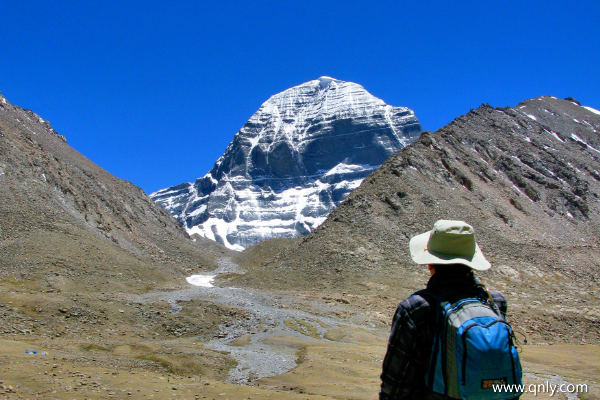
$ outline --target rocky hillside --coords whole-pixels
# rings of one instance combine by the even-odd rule
[[[228,250],[215,243],[202,239],[202,243],[192,241],[174,218],[157,205],[139,188],[108,173],[70,147],[63,136],[54,131],[50,124],[31,111],[12,105],[0,94],[0,251],[2,255],[0,281],[9,285],[24,285],[32,290],[60,290],[109,291],[113,290],[136,291],[182,278],[189,271],[212,269],[216,267],[215,255]]]
[[[427,279],[426,269],[412,264],[408,250],[409,237],[427,231],[437,219],[459,219],[467,221],[475,227],[479,244],[494,267],[488,272],[480,274],[486,283],[506,293],[517,319],[531,332],[543,332],[558,341],[568,334],[569,326],[579,327],[570,334],[598,341],[599,314],[600,230],[600,116],[598,111],[580,106],[575,100],[561,100],[545,96],[526,101],[513,108],[494,108],[484,104],[434,133],[424,132],[420,139],[391,157],[342,203],[319,228],[290,248],[264,262],[239,279],[238,283],[284,288],[336,290],[355,292],[377,290],[380,294],[398,299],[421,287]]]
[[[360,85],[327,77],[322,77],[284,91],[269,98],[238,132],[224,154],[207,174],[193,183],[185,183],[150,194],[154,200],[178,219],[190,234],[196,233],[237,250],[242,250],[262,240],[275,237],[295,237],[308,234],[324,221],[327,216],[367,175],[378,167],[392,154],[401,149],[420,135],[421,127],[413,112],[408,108],[391,106],[370,94]]]

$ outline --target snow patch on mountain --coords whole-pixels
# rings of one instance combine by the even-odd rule
[[[582,107],[586,109],[587,109],[587,110],[592,112],[593,113],[600,115],[600,111],[595,109],[591,107],[585,106]]]

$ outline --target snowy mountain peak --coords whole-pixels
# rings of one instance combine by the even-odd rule
[[[337,80],[334,78],[329,77],[325,76],[321,76],[323,77],[318,78],[319,84],[319,88],[322,90],[326,88],[330,85],[331,82]]]
[[[151,197],[179,220],[189,231],[220,242],[233,249],[241,250],[261,240],[273,237],[292,237],[307,234],[323,222],[328,214],[370,173],[391,155],[418,137],[422,129],[412,110],[404,107],[394,107],[373,96],[360,85],[324,76],[291,88],[270,97],[236,134],[225,152],[206,175],[192,184],[182,184],[153,193]]]

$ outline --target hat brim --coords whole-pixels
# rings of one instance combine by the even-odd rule
[[[426,264],[463,264],[475,270],[487,270],[492,266],[485,258],[477,243],[475,253],[471,258],[429,252],[427,248],[429,239],[432,231],[429,231],[411,238],[409,242],[409,246],[412,258],[415,263],[423,265]]]

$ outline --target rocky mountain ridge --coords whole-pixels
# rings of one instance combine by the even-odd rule
[[[97,285],[92,278],[97,275],[98,282],[109,281],[116,268],[131,272],[115,282],[116,287],[122,284],[129,289],[176,278],[181,279],[186,270],[216,269],[215,256],[203,251],[199,243],[194,243],[183,229],[171,216],[158,206],[139,188],[130,183],[114,177],[69,146],[64,136],[57,133],[49,123],[33,112],[10,104],[6,98],[0,95],[0,250],[3,255],[2,280],[29,277],[44,289],[65,289],[72,285]],[[215,243],[203,240],[210,248],[219,253],[226,250]]]
[[[488,285],[505,293],[512,308],[512,314],[527,331],[556,341],[570,329],[588,340],[600,340],[597,334],[600,323],[598,288],[600,284],[600,203],[600,116],[597,110],[582,107],[575,102],[544,96],[523,102],[513,108],[494,108],[484,104],[435,132],[424,132],[419,139],[391,157],[373,173],[332,212],[326,222],[309,235],[253,267],[243,276],[238,277],[233,284],[330,291],[334,288],[351,293],[366,293],[376,289],[381,295],[402,299],[427,282],[427,269],[412,263],[408,249],[408,241],[412,236],[430,230],[437,219],[463,219],[475,227],[478,243],[493,266],[491,270],[479,274]]]
[[[322,77],[284,91],[269,98],[240,130],[224,153],[206,175],[192,183],[186,183],[157,191],[150,195],[154,200],[178,219],[190,234],[196,233],[219,242],[232,249],[241,250],[261,240],[273,237],[294,237],[307,234],[324,221],[326,217],[367,175],[378,167],[391,155],[418,137],[421,128],[413,112],[408,108],[391,106],[367,92],[361,85],[328,77]]]

